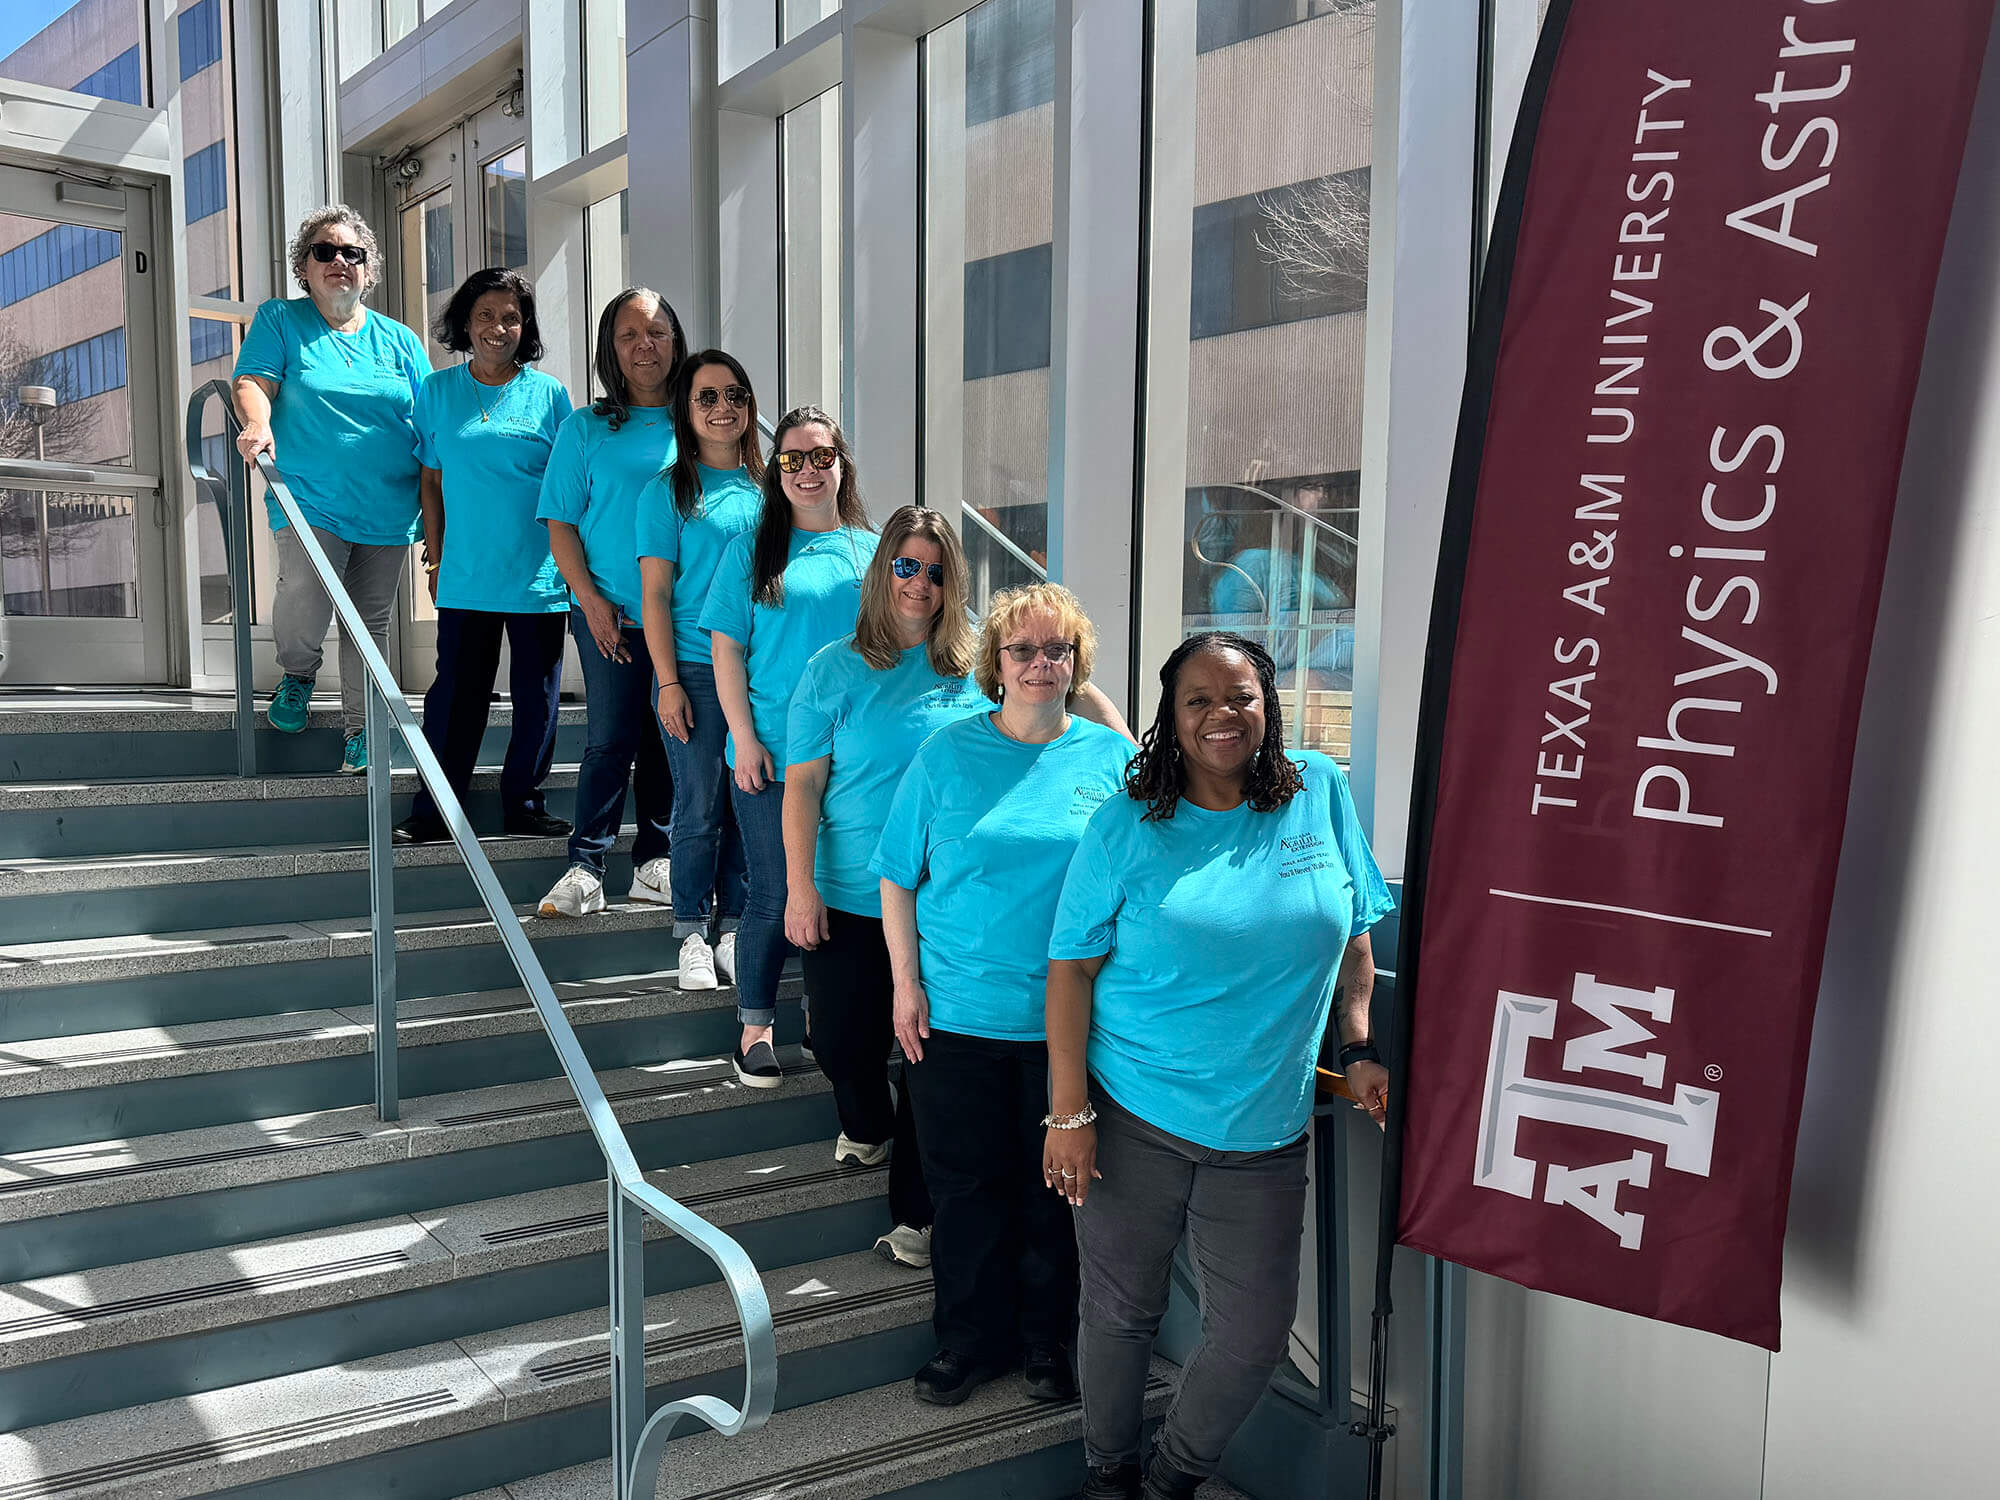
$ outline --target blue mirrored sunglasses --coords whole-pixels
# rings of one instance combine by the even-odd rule
[[[941,563],[935,562],[926,564],[909,556],[897,556],[890,564],[895,577],[905,581],[916,576],[920,570],[927,570],[929,580],[932,585],[939,588],[944,586],[944,569]]]

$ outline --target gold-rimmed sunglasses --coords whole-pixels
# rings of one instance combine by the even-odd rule
[[[836,448],[822,445],[808,450],[784,450],[774,454],[774,461],[783,473],[796,474],[802,471],[808,461],[814,469],[822,471],[831,469],[840,457]]]

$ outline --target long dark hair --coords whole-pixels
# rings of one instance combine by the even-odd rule
[[[470,353],[472,346],[469,324],[474,306],[482,295],[495,291],[508,293],[516,299],[522,314],[522,335],[513,360],[523,366],[540,360],[545,353],[537,318],[535,294],[531,283],[517,272],[502,267],[490,267],[473,272],[455,292],[432,326],[433,336],[447,349],[460,353]]]
[[[852,454],[841,428],[829,414],[816,406],[805,405],[788,412],[775,427],[772,442],[772,461],[766,465],[762,478],[763,504],[753,549],[753,602],[781,608],[784,602],[783,574],[788,560],[792,525],[791,504],[782,487],[782,472],[775,460],[789,429],[815,423],[828,428],[841,465],[841,479],[837,495],[837,515],[840,526],[870,529]]]
[[[1188,660],[1205,651],[1236,651],[1250,661],[1256,673],[1265,711],[1265,734],[1250,764],[1245,790],[1250,808],[1267,813],[1286,805],[1304,785],[1299,765],[1285,752],[1281,710],[1277,698],[1275,663],[1264,646],[1233,632],[1208,631],[1187,638],[1170,655],[1160,670],[1161,696],[1155,718],[1142,737],[1139,750],[1128,766],[1125,786],[1129,797],[1149,804],[1142,821],[1171,819],[1186,788],[1186,773],[1174,723],[1178,676]]]
[[[599,318],[594,349],[593,370],[604,394],[593,402],[592,410],[596,415],[609,417],[611,430],[617,431],[629,417],[630,397],[629,385],[619,365],[614,340],[615,325],[619,313],[628,302],[641,297],[654,302],[668,321],[674,342],[672,356],[667,362],[671,373],[687,345],[678,313],[662,296],[648,287],[632,286],[622,290],[607,303]]]
[[[667,471],[677,511],[683,520],[693,519],[700,506],[702,495],[698,465],[699,445],[693,426],[692,387],[696,373],[707,365],[722,365],[749,394],[745,410],[746,426],[739,444],[739,460],[754,481],[762,482],[764,466],[760,446],[755,392],[745,368],[734,356],[715,348],[689,355],[679,366],[673,378],[671,402],[677,449],[675,460]]]

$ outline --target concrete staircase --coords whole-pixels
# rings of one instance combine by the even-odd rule
[[[335,715],[320,710],[306,735],[262,737],[271,775],[236,778],[227,709],[0,710],[0,1498],[196,1495],[540,1500],[610,1496],[604,1166],[456,854],[446,846],[397,850],[402,1118],[386,1124],[373,1111],[363,784],[323,773],[339,756]],[[734,992],[680,993],[666,912],[624,904],[585,920],[526,925],[651,1181],[737,1237],[763,1272],[778,1327],[780,1412],[763,1432],[732,1440],[692,1435],[669,1446],[660,1493],[677,1497],[1064,1496],[1080,1481],[1077,1409],[1033,1404],[1004,1379],[952,1413],[916,1405],[907,1377],[931,1352],[929,1279],[871,1254],[887,1219],[885,1171],[834,1167],[835,1114],[825,1084],[797,1052],[797,1008],[781,1013],[782,1090],[744,1091],[731,1077]],[[649,1224],[647,1380],[654,1403],[699,1390],[741,1392],[736,1312],[700,1252]],[[487,847],[524,913],[565,865],[561,840],[493,839]],[[581,712],[567,709],[550,802],[567,814]],[[497,825],[493,772],[482,772],[472,801],[475,826]],[[497,764],[507,714],[499,709],[485,760]],[[625,890],[630,860],[617,855],[609,885]],[[1172,1366],[1160,1364],[1153,1401],[1164,1404]]]

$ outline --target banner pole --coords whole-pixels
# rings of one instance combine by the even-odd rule
[[[1387,1421],[1389,1326],[1394,1311],[1393,1275],[1404,1161],[1405,1116],[1429,859],[1454,652],[1489,408],[1534,142],[1572,0],[1551,0],[1524,89],[1476,295],[1476,310],[1440,540],[1416,736],[1398,940],[1388,1102],[1378,1216],[1374,1303],[1371,1315],[1367,1416],[1349,1430],[1369,1443],[1366,1500],[1381,1500],[1385,1443],[1396,1431]],[[1483,192],[1474,207],[1475,222],[1484,217]]]

